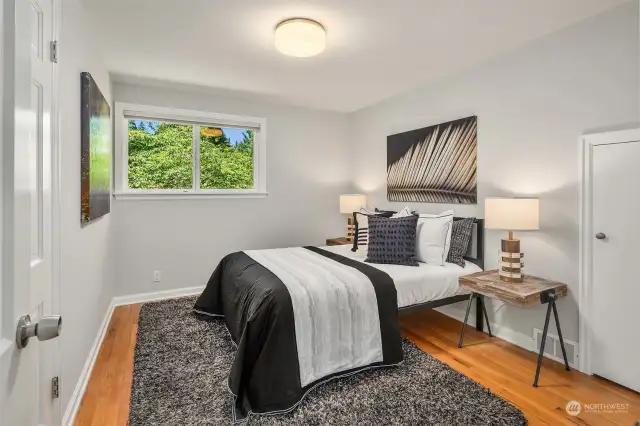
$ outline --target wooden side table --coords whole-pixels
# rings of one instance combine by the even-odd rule
[[[462,347],[463,338],[472,300],[480,296],[491,297],[519,307],[530,307],[540,304],[548,304],[535,377],[533,386],[538,388],[538,382],[550,319],[551,310],[553,312],[566,369],[570,371],[556,306],[556,299],[567,295],[568,285],[532,276],[525,275],[522,283],[511,283],[500,281],[497,269],[477,273],[460,277],[459,283],[460,287],[471,291],[458,347]],[[484,309],[484,314],[488,324],[486,309]]]
[[[328,246],[345,245],[349,245],[353,244],[353,240],[349,241],[346,237],[338,237],[336,238],[328,238],[326,241],[326,245]]]

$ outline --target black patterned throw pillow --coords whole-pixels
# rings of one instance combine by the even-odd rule
[[[456,264],[464,268],[465,266],[464,256],[467,251],[468,245],[471,240],[475,218],[466,218],[453,221],[451,239],[449,251],[446,262]]]
[[[416,214],[411,216],[396,218],[390,218],[371,216],[368,219],[368,228],[369,233],[367,258],[364,262],[382,264],[393,264],[409,266],[419,266],[416,256],[415,250],[416,240],[416,232],[418,217]]]

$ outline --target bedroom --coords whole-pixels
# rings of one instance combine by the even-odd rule
[[[627,253],[636,253],[631,218],[637,217],[635,149],[640,123],[640,72],[639,1],[607,0],[442,2],[405,0],[393,2],[285,1],[218,2],[58,0],[9,0],[2,7],[2,201],[1,425],[231,424],[249,417],[249,424],[457,424],[633,424],[640,419],[639,369],[633,355],[640,350],[640,335],[633,330],[636,289]],[[248,311],[264,314],[266,306],[273,317],[261,320],[284,340],[249,339],[237,350]],[[319,281],[335,288],[354,279],[348,298],[306,304],[295,290],[300,283],[317,292]],[[249,259],[261,266],[262,287],[230,279],[226,266]],[[403,242],[395,242],[381,228],[402,223]],[[401,243],[403,259],[372,259]],[[305,350],[332,358],[325,363],[306,365]],[[475,274],[500,268],[517,283]],[[228,302],[249,286],[254,293],[241,307]],[[257,351],[266,355],[258,367],[239,361]],[[208,282],[214,295],[196,305]],[[263,399],[285,393],[270,409]],[[228,388],[248,394],[239,404]],[[203,312],[227,317],[213,318],[192,312],[193,304]],[[269,369],[281,369],[282,374],[264,380]],[[375,262],[416,262],[419,267]],[[251,412],[287,411],[265,417]],[[459,246],[462,224],[468,235]],[[17,322],[28,313],[32,323]]]

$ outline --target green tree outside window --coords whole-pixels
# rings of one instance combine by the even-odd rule
[[[135,189],[190,189],[193,185],[193,169],[192,152],[193,126],[177,124],[135,120],[128,120],[128,173],[129,187]],[[200,189],[253,189],[253,164],[254,132],[250,130],[243,131],[241,141],[236,138],[235,146],[222,129],[202,127],[200,134]]]

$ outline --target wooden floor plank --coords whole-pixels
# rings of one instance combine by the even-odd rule
[[[434,311],[423,311],[401,318],[403,334],[426,352],[511,402],[522,410],[531,425],[609,425],[632,426],[640,419],[640,394],[634,392],[602,379],[585,375],[576,371],[566,372],[561,364],[545,359],[541,373],[539,388],[533,388],[532,384],[537,358],[535,354],[497,338],[492,338],[469,327],[465,335],[465,346],[461,349],[457,348],[461,323]],[[133,356],[141,304],[116,307],[98,356],[75,422],[75,426],[126,426],[128,415],[133,366]],[[630,404],[626,412],[615,413],[582,411],[577,417],[568,416],[565,409],[567,403],[573,400],[583,403],[609,403]]]
[[[84,396],[74,423],[75,426],[119,425],[126,426],[128,418],[130,393],[132,379],[134,350],[137,332],[138,317],[142,304],[119,306],[115,309],[106,334],[98,355]]]

